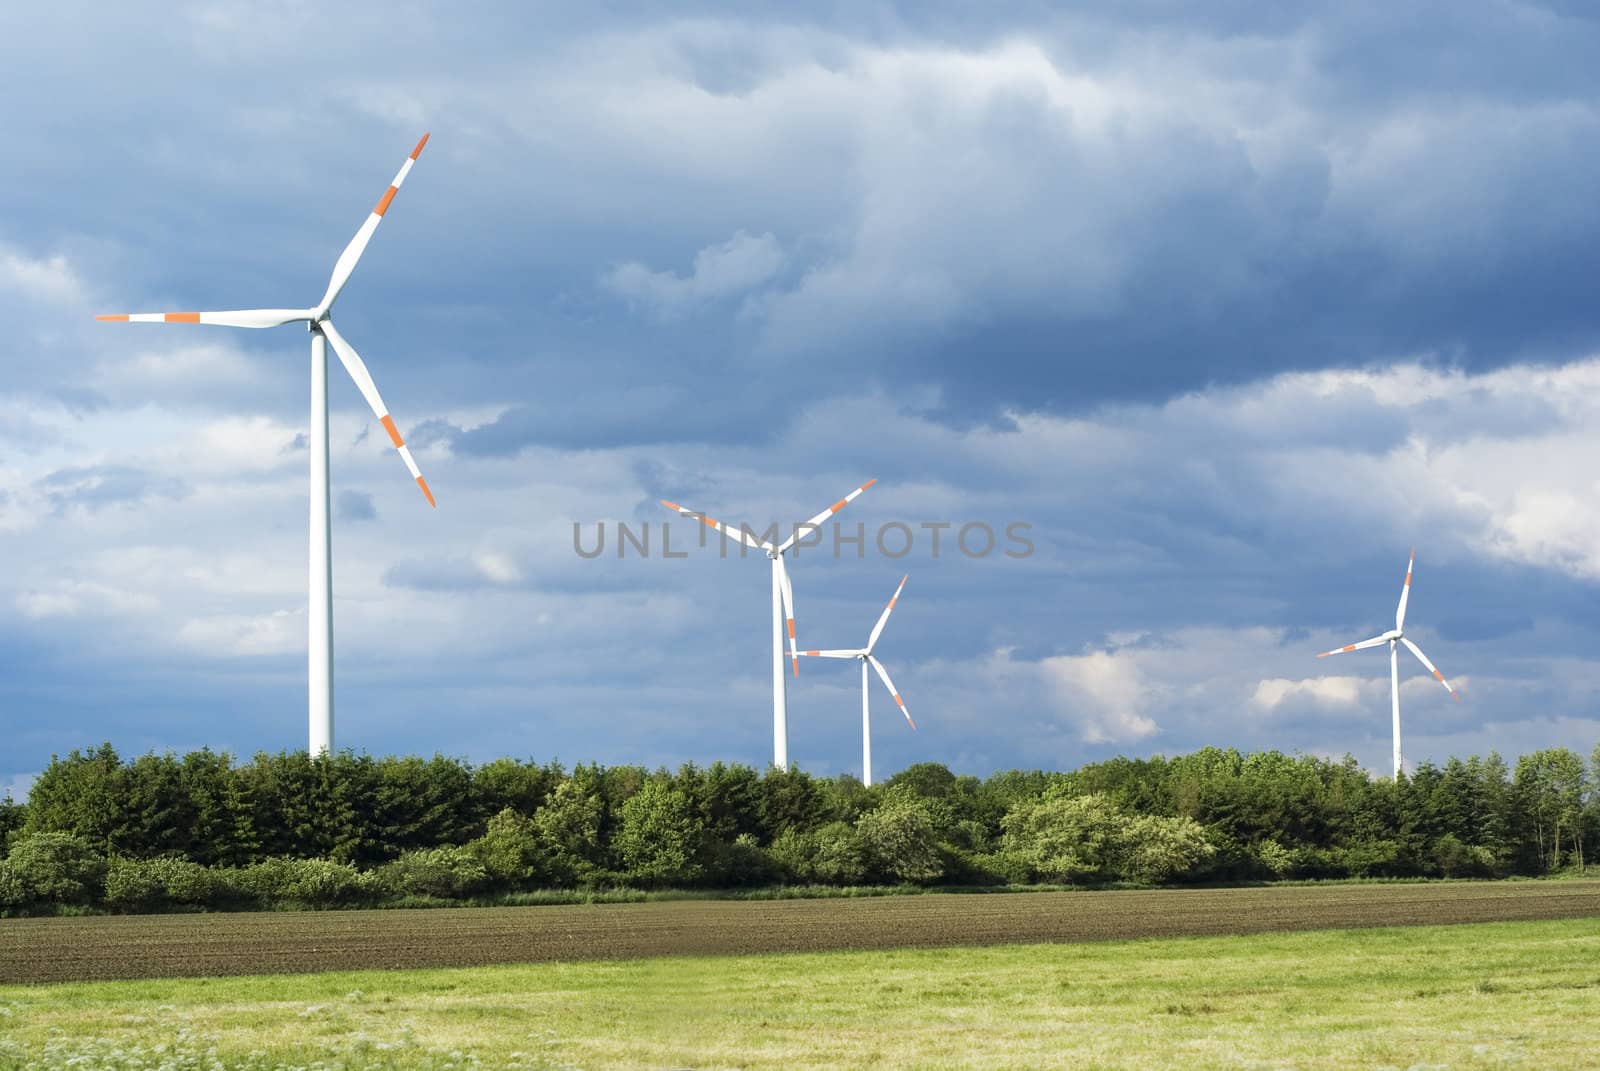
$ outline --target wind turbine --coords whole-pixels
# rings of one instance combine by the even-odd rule
[[[815,529],[825,520],[834,515],[877,481],[872,478],[826,509],[795,529],[790,538],[777,544],[762,539],[745,524],[736,528],[722,523],[702,513],[663,499],[661,505],[683,516],[694,519],[749,548],[764,551],[771,563],[771,581],[773,616],[773,679],[774,767],[787,771],[786,679],[783,670],[783,639],[786,627],[794,673],[798,677],[798,653],[795,648],[795,631],[792,588],[784,562],[784,555],[795,547],[802,532]],[[770,531],[777,537],[775,526]]]
[[[98,321],[203,324],[259,329],[306,322],[311,339],[309,637],[309,751],[314,755],[333,751],[331,528],[329,522],[329,463],[326,343],[331,343],[338,357],[379,420],[431,507],[437,504],[360,356],[336,329],[329,315],[397,192],[429,139],[425,133],[374,208],[336,261],[326,291],[314,309],[260,309],[214,312],[179,312],[100,315]]]
[[[1319,654],[1319,658],[1377,646],[1387,642],[1390,654],[1393,733],[1393,759],[1395,780],[1399,779],[1402,769],[1400,715],[1398,684],[1398,645],[1403,644],[1458,702],[1460,697],[1417,645],[1404,636],[1403,630],[1414,565],[1414,548],[1412,548],[1402,591],[1397,609],[1394,629],[1379,636]]]
[[[865,648],[852,650],[809,650],[800,653],[808,656],[843,659],[856,659],[860,661],[861,679],[863,767],[863,785],[870,787],[872,783],[870,728],[870,711],[868,665],[875,670],[912,729],[916,728],[903,700],[883,666],[872,653],[907,581],[907,576],[903,578],[871,632]]]

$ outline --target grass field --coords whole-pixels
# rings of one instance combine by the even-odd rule
[[[1600,917],[1600,881],[1299,886],[1241,889],[951,895],[808,901],[695,901],[577,906],[59,918],[0,920],[0,983],[375,968],[468,966],[554,960],[620,959],[679,954],[741,954],[983,945],[1442,923]]]
[[[393,1068],[869,1068],[1580,1068],[1600,1065],[1600,924],[1592,919],[1063,944],[537,964],[492,967],[150,980],[0,987],[0,1068]]]

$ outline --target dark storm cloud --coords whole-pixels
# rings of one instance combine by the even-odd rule
[[[23,402],[0,412],[5,448],[4,525],[19,572],[0,604],[8,708],[29,716],[22,773],[60,747],[112,735],[133,747],[299,745],[303,728],[304,466],[238,471],[253,449],[305,449],[304,331],[119,334],[92,312],[306,304],[422,129],[434,135],[337,310],[441,499],[427,514],[338,364],[330,372],[341,493],[337,531],[341,731],[361,747],[661,762],[766,756],[768,581],[762,562],[580,560],[571,550],[571,519],[659,523],[657,496],[756,522],[820,508],[869,476],[882,481],[846,515],[864,523],[1027,519],[1040,549],[1027,563],[803,557],[794,569],[803,628],[854,643],[905,570],[914,575],[886,642],[927,733],[883,739],[887,762],[946,759],[976,768],[1218,743],[1387,751],[1382,658],[1335,668],[1359,684],[1316,691],[1318,647],[1387,627],[1410,542],[1421,543],[1414,627],[1445,671],[1479,678],[1459,710],[1419,706],[1459,746],[1543,746],[1525,710],[1592,711],[1596,560],[1587,509],[1586,373],[1543,389],[1474,375],[1579,360],[1600,344],[1600,207],[1589,187],[1600,150],[1600,30],[1573,4],[1087,4],[727,4],[437,8],[403,2],[262,16],[246,3],[14,9],[0,13],[0,90],[37,106],[12,110],[0,200],[0,314],[18,326],[3,355]],[[810,671],[793,694],[796,753],[847,769],[855,746],[849,685]],[[195,489],[168,511],[107,509]],[[1362,368],[1372,374],[1315,383],[1286,372]],[[1262,679],[1287,681],[1272,711],[1251,702]],[[154,731],[141,719],[163,707],[186,726]]]

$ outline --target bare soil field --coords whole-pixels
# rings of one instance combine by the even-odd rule
[[[404,910],[168,915],[0,920],[0,984],[430,967],[459,967],[524,962],[634,959],[678,955],[721,955],[1075,942],[1155,937],[1252,934],[1263,932],[1600,917],[1600,881],[1294,886],[1241,889],[914,895],[876,898],[762,901],[681,901],[632,904]]]

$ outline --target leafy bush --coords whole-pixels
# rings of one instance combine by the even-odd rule
[[[1295,871],[1295,854],[1274,840],[1264,840],[1254,846],[1253,854],[1260,867],[1275,878],[1287,878]]]
[[[723,887],[747,887],[771,884],[780,878],[782,869],[768,851],[762,848],[754,834],[744,833],[737,835],[732,842],[717,841],[712,848],[709,877],[717,885]]]
[[[487,883],[506,888],[520,887],[532,878],[538,868],[540,853],[538,832],[534,822],[507,806],[489,820],[485,834],[470,843],[467,848],[482,868]]]
[[[704,873],[699,862],[703,825],[683,791],[671,787],[669,782],[652,778],[621,807],[622,825],[612,842],[630,880],[648,886],[658,886],[693,883]]]
[[[1452,834],[1446,833],[1435,843],[1431,856],[1434,865],[1443,877],[1489,877],[1497,875],[1499,861],[1493,851],[1481,845],[1468,845]]]
[[[26,907],[31,898],[30,891],[8,859],[0,859],[0,916],[19,912]]]
[[[104,900],[107,906],[122,911],[154,911],[170,904],[188,906],[208,906],[216,903],[221,870],[213,870],[188,860],[175,857],[160,857],[148,860],[114,859],[109,864],[105,882]]]
[[[1122,877],[1138,881],[1161,882],[1188,874],[1200,863],[1215,853],[1203,827],[1189,817],[1130,816],[1123,825],[1117,868]]]
[[[840,886],[859,884],[865,879],[867,871],[866,854],[854,825],[838,820],[811,832],[803,832],[793,828],[787,829],[776,838],[769,851],[771,859],[790,881]]]
[[[1051,788],[1040,801],[1015,803],[1004,819],[1004,852],[1027,864],[1034,874],[1046,881],[1099,881],[1122,880],[1158,882],[1189,875],[1217,852],[1204,827],[1190,818],[1127,814],[1102,794],[1069,795],[1065,789]]]
[[[404,852],[399,859],[382,867],[376,878],[384,889],[405,895],[417,895],[444,898],[459,898],[469,896],[485,888],[489,880],[488,870],[469,847],[452,846]]]
[[[137,912],[157,910],[165,904],[166,890],[160,879],[146,861],[121,858],[115,858],[109,862],[104,887],[104,901],[107,906],[118,911]]]
[[[1122,819],[1115,807],[1102,794],[1072,795],[1052,787],[1042,799],[1018,801],[1003,818],[1002,850],[1027,866],[1037,879],[1055,882],[1095,881],[1114,878],[1111,865],[1120,843]]]
[[[891,787],[877,808],[858,819],[855,829],[870,873],[902,882],[923,883],[932,881],[942,874],[943,866],[938,849],[934,822],[927,802],[909,789]]]
[[[236,877],[239,889],[265,906],[303,905],[310,907],[324,907],[368,901],[381,892],[382,886],[372,875],[360,872],[353,865],[318,859],[296,859],[274,858],[237,870]]]
[[[39,833],[22,837],[15,842],[8,855],[9,865],[28,900],[63,905],[86,905],[100,897],[106,872],[106,860],[85,838],[66,833]]]

